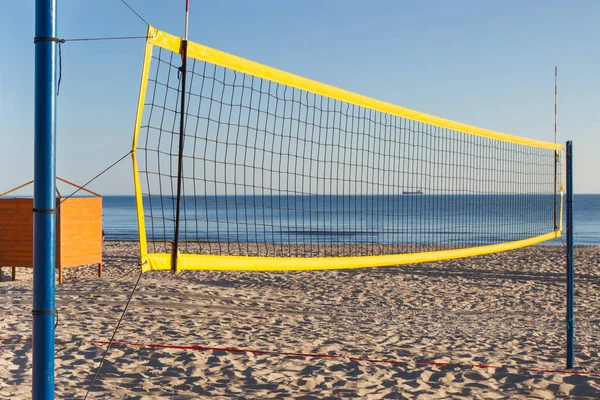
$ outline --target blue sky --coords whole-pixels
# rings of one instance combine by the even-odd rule
[[[575,188],[577,193],[600,193],[600,137],[598,130],[600,119],[600,53],[598,49],[600,1],[509,0],[500,2],[456,0],[452,1],[311,1],[213,1],[191,0],[190,39],[243,57],[373,97],[418,110],[478,126],[542,140],[553,140],[553,66],[559,65],[559,141],[573,140],[575,149]],[[144,44],[142,40],[127,41],[67,43],[62,48],[62,82],[58,105],[58,175],[82,184],[130,150]],[[0,75],[0,193],[33,178],[33,71],[34,1],[5,1],[0,18],[0,33],[4,39]],[[58,0],[59,37],[68,38],[145,35],[145,25],[118,0]],[[182,36],[185,0],[128,0],[152,26]],[[90,186],[104,195],[132,193],[131,167],[128,159]]]

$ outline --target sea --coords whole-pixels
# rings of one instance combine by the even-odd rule
[[[377,229],[365,229],[365,216],[369,219],[369,211],[379,206],[377,201],[370,203],[360,196],[350,197],[342,203],[347,205],[342,226],[314,226],[307,223],[306,219],[315,217],[323,206],[337,204],[330,196],[319,196],[319,200],[304,199],[282,200],[282,196],[239,197],[231,196],[215,196],[209,207],[204,208],[200,220],[214,222],[207,225],[189,223],[192,219],[187,215],[185,236],[209,241],[217,236],[232,241],[302,242],[309,243],[347,243],[351,235],[353,243],[364,241],[369,243],[378,242],[373,236]],[[404,222],[406,236],[410,234],[411,227],[439,227],[421,238],[427,243],[437,243],[436,234],[448,238],[459,238],[475,234],[487,239],[480,244],[498,242],[498,233],[477,222],[477,216],[463,215],[466,219],[471,218],[476,227],[467,232],[463,223],[460,231],[453,232],[450,217],[453,211],[450,207],[446,213],[430,213],[431,209],[450,202],[446,199],[432,195],[409,195],[402,198],[409,204],[418,202],[431,204],[427,207],[406,209],[411,218]],[[103,227],[107,240],[138,240],[138,233],[135,200],[134,196],[103,196]],[[574,199],[574,245],[600,245],[600,194],[575,194]],[[168,211],[173,208],[172,204],[161,204],[160,211],[167,210],[167,216],[153,215],[164,228],[157,236],[170,237],[173,231],[173,214]],[[489,207],[489,212],[494,214],[492,220],[505,227],[502,233],[503,242],[521,238],[508,236],[512,230],[493,207]],[[392,242],[398,236],[385,240],[386,221],[378,221],[383,225],[380,242]],[[545,242],[541,245],[564,245],[564,234],[563,238]],[[497,201],[492,200],[491,204],[500,204],[508,200],[498,197]],[[237,221],[236,229],[228,229],[232,221]],[[189,232],[194,226],[198,226],[198,232]],[[355,213],[347,211],[355,208],[362,211]],[[272,229],[276,226],[295,229]],[[305,211],[311,207],[316,207],[313,212]],[[481,215],[482,207],[476,207]],[[240,224],[247,228],[239,230]],[[297,201],[303,201],[300,208]],[[251,221],[261,221],[258,225]],[[189,204],[184,210],[191,209]],[[305,212],[296,212],[301,208]],[[263,213],[256,219],[257,213]],[[248,218],[249,211],[253,216]],[[516,207],[512,212],[518,212]],[[518,232],[519,227],[513,229]]]

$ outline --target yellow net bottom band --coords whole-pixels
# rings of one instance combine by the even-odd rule
[[[522,240],[503,243],[499,244],[459,249],[403,254],[350,257],[328,257],[306,258],[233,256],[186,254],[178,254],[178,271],[185,270],[246,271],[288,271],[311,270],[331,270],[365,268],[380,267],[438,261],[459,258],[463,258],[512,250],[529,246],[560,237],[561,231],[555,231],[546,234]],[[164,270],[171,270],[171,254],[160,253],[146,255],[142,268],[142,272]]]

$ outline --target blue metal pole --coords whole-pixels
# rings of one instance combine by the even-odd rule
[[[572,141],[566,142],[566,215],[567,269],[567,308],[566,312],[567,334],[567,356],[566,364],[567,369],[572,369],[574,364],[574,272],[574,253],[573,230],[573,173],[572,160],[573,156],[572,149]]]
[[[33,400],[54,398],[54,344],[55,298],[56,208],[55,190],[56,186],[56,155],[55,151],[56,121],[56,40],[56,0],[36,0],[35,17],[35,76],[34,135],[34,227],[33,250],[34,265],[33,270],[33,354],[32,381],[32,396]]]

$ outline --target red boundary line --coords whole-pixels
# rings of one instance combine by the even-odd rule
[[[333,359],[344,359],[344,356],[333,354],[282,352],[265,350],[243,349],[224,347],[215,347],[192,345],[172,345],[149,343],[139,343],[131,342],[113,341],[111,345],[168,349],[192,350],[201,351],[221,351],[229,353],[249,353],[259,355],[274,355],[292,357],[303,357]],[[436,361],[413,361],[416,365],[448,366],[466,368],[497,369],[515,369],[519,371],[566,374],[571,375],[600,376],[600,371],[574,371],[554,369],[543,369],[505,365],[495,365],[477,364],[459,363]],[[404,361],[385,359],[375,359],[356,357],[348,357],[348,360],[375,363],[380,363],[396,365],[409,363],[412,361]],[[14,340],[24,342],[31,342],[32,338],[0,338],[0,342]],[[110,341],[93,340],[82,342],[99,345],[108,345]],[[68,342],[59,340],[55,343],[66,343]]]

